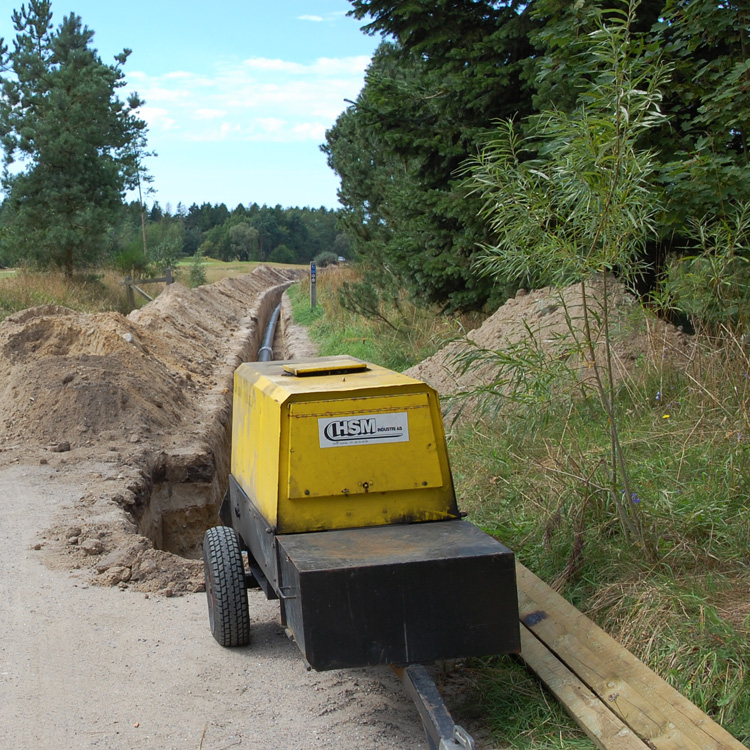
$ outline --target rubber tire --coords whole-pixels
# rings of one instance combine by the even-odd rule
[[[207,530],[204,536],[203,547],[203,556],[210,629],[214,637],[219,644],[226,647],[243,646],[248,644],[250,639],[250,621],[243,559],[237,537],[233,529],[225,526],[217,526]]]

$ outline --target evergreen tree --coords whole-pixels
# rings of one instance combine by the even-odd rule
[[[76,14],[67,15],[57,28],[53,28],[50,0],[31,0],[11,15],[16,35],[11,49],[0,39],[0,138],[4,151],[3,189],[7,195],[3,243],[19,259],[43,267],[62,267],[69,276],[75,268],[95,263],[103,251],[106,232],[122,207],[124,191],[135,184],[145,142],[145,123],[133,113],[143,102],[134,94],[124,104],[115,93],[125,84],[122,70],[130,51],[126,50],[116,56],[114,65],[105,64],[90,45],[94,34]],[[20,161],[23,170],[10,169],[14,161]]]
[[[472,266],[479,243],[488,241],[486,226],[477,218],[481,205],[464,190],[456,172],[465,159],[475,153],[495,119],[530,113],[531,95],[525,76],[526,61],[533,51],[528,39],[532,21],[524,1],[417,0],[408,3],[396,0],[352,0],[354,17],[371,19],[364,31],[388,35],[375,54],[359,97],[328,132],[324,148],[330,165],[341,177],[342,227],[354,238],[355,250],[371,271],[373,283],[397,290],[407,289],[413,296],[457,308],[481,307],[493,293],[493,284],[478,277]]]

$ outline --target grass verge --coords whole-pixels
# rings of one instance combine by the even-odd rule
[[[553,586],[682,693],[746,744],[750,743],[750,365],[745,340],[727,334],[721,342],[695,338],[690,366],[678,368],[645,351],[617,392],[616,403],[632,476],[633,502],[639,505],[648,540],[656,551],[656,562],[650,563],[638,548],[627,542],[609,504],[602,469],[610,444],[595,402],[581,397],[551,399],[548,406],[518,404],[494,417],[477,417],[454,424],[450,430],[449,449],[460,507],[478,524],[513,548],[520,560]],[[509,656],[469,662],[469,683],[462,704],[453,708],[459,722],[481,718],[496,746],[529,749],[594,747],[522,666]],[[389,326],[351,314],[337,303],[341,276],[319,282],[319,308],[310,310],[306,289],[296,290],[295,319],[308,327],[324,354],[348,352],[400,370],[436,350],[453,327],[440,322],[422,332],[420,321],[432,316],[401,303],[399,311],[388,310],[391,321],[397,312],[411,330],[398,336]]]
[[[730,335],[724,342],[695,342],[694,359],[687,369],[678,370],[644,359],[616,396],[634,491],[632,501],[639,505],[649,542],[657,554],[655,562],[648,562],[641,550],[626,542],[608,503],[600,468],[609,440],[595,415],[596,406],[584,399],[555,403],[542,418],[535,408],[516,408],[499,419],[487,419],[453,429],[450,449],[460,504],[474,521],[510,545],[522,561],[559,590],[626,647],[743,742],[750,741],[750,577],[747,551],[750,547],[750,463],[748,358]]]
[[[466,318],[448,319],[435,311],[416,307],[404,299],[386,312],[392,326],[387,325],[381,320],[367,319],[342,307],[340,295],[345,283],[357,279],[357,270],[347,267],[321,268],[317,275],[317,308],[310,307],[310,282],[308,277],[290,289],[289,293],[296,322],[307,327],[311,338],[316,344],[321,356],[347,354],[400,371],[417,363],[438,349],[447,340],[454,337],[460,326],[469,324]]]

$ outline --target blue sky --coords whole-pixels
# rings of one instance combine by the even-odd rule
[[[355,99],[363,84],[364,71],[380,39],[361,33],[361,21],[345,16],[352,6],[345,0],[130,0],[121,4],[97,0],[51,0],[55,25],[72,10],[96,33],[93,43],[106,63],[125,47],[133,50],[125,68],[128,85],[147,101],[141,115],[149,124],[149,147],[159,155],[148,163],[157,193],[148,200],[176,208],[177,203],[226,203],[230,209],[241,203],[337,207],[337,177],[328,167],[320,147],[326,131],[346,105],[345,99]],[[0,20],[0,37],[12,38],[9,10]]]

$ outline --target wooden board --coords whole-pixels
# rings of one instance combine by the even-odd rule
[[[600,750],[609,750],[614,747],[620,750],[648,750],[648,746],[635,735],[625,723],[621,720],[606,706],[542,643],[521,624],[522,657],[528,666],[537,674],[547,687]]]
[[[588,734],[600,747],[609,750],[637,747],[626,743],[626,735],[610,734],[614,726],[602,719],[598,707],[592,716],[591,706],[575,681],[564,687],[565,673],[554,667],[529,638],[533,637],[579,682],[597,698],[601,708],[610,709],[613,715],[643,741],[641,745],[656,750],[741,750],[745,747],[721,727],[521,564],[517,563],[520,617],[525,629],[522,656],[533,670],[538,663],[562,695],[571,694],[587,705],[567,708]],[[538,674],[546,682],[544,674]]]

